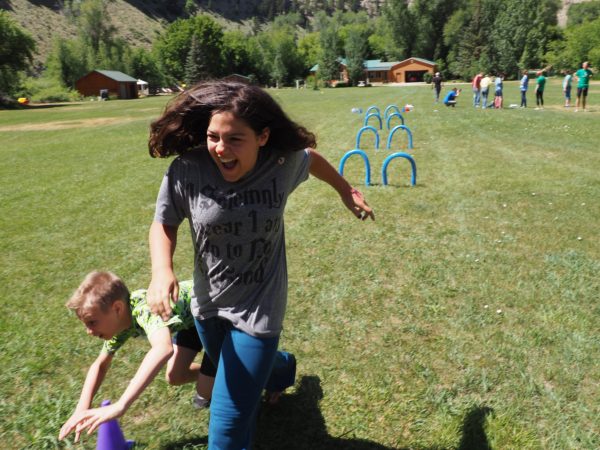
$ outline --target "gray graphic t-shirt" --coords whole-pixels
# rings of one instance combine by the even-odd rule
[[[187,153],[175,159],[165,175],[158,196],[154,221],[176,227],[186,218],[189,222],[195,251],[194,276],[194,297],[192,301],[192,312],[199,320],[217,316],[227,319],[238,329],[256,337],[270,337],[280,334],[287,301],[287,275],[283,215],[288,196],[302,182],[308,178],[310,159],[308,151],[282,152],[271,149],[261,149],[254,169],[235,184],[225,181],[206,150]]]

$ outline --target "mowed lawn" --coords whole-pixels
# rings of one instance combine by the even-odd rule
[[[361,144],[370,157],[372,186],[364,187],[365,173],[361,157],[348,158],[344,173],[375,208],[376,222],[360,222],[344,209],[334,190],[312,178],[298,188],[287,205],[286,222],[290,299],[280,346],[298,356],[297,382],[275,407],[262,407],[256,439],[256,449],[591,449],[600,447],[600,95],[600,84],[591,85],[589,113],[564,108],[559,80],[551,80],[546,92],[546,109],[537,111],[532,90],[527,109],[480,110],[472,108],[470,86],[466,85],[455,110],[434,103],[430,86],[271,91],[293,118],[318,134],[318,148],[337,167],[344,153],[353,148],[368,106],[415,105],[404,117],[414,136],[414,150],[408,150],[405,132],[395,134],[391,150],[385,150],[388,129],[380,131],[381,149],[375,150],[373,133],[364,133]],[[150,159],[147,149],[148,123],[160,114],[168,97],[124,101],[95,102],[0,112],[0,278],[3,294],[0,312],[0,448],[95,448],[95,436],[84,439],[84,445],[57,442],[58,431],[75,407],[86,371],[102,344],[85,333],[83,326],[63,305],[86,273],[97,268],[111,270],[123,277],[131,289],[147,287],[150,277],[147,236],[159,183],[170,161]],[[191,409],[193,386],[169,387],[161,374],[120,421],[125,436],[147,449],[205,449],[209,412]],[[120,351],[96,399],[118,399],[148,348],[147,341],[135,340]],[[182,226],[175,268],[180,279],[191,279],[193,258],[188,226]],[[390,151],[409,151],[417,162],[417,186],[410,187],[410,166],[404,158],[391,161],[388,170],[389,186],[382,186],[381,165]],[[518,85],[510,81],[505,87],[505,106],[519,102]]]

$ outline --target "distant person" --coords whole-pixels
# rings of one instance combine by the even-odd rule
[[[448,107],[455,107],[457,102],[456,99],[460,94],[460,90],[456,88],[452,88],[445,97],[443,101],[444,104]]]
[[[503,108],[503,80],[504,76],[502,73],[498,73],[494,81],[495,89],[494,108],[499,109]]]
[[[589,64],[587,61],[582,63],[582,68],[578,70],[575,74],[578,82],[577,87],[577,96],[575,112],[577,112],[580,106],[582,106],[583,111],[586,111],[586,101],[588,93],[589,83],[589,79],[593,74],[589,68]]]
[[[488,106],[488,99],[490,86],[492,82],[491,78],[487,73],[481,80],[480,84],[481,90],[482,108],[487,108]]]
[[[481,73],[476,74],[472,81],[473,99],[473,106],[477,108],[478,108],[480,104],[481,92],[481,81],[483,77],[483,73],[479,72]]]
[[[441,91],[442,85],[442,78],[439,72],[436,72],[433,78],[432,79],[432,88],[434,89],[435,95],[435,103],[438,103]]]
[[[523,74],[523,75],[520,81],[521,102],[520,107],[525,108],[527,107],[527,100],[526,95],[528,88],[528,84],[529,80],[528,75],[528,71],[524,69]]]
[[[572,80],[572,75],[570,70],[566,70],[565,72],[565,76],[563,80],[562,86],[565,99],[565,103],[564,107],[570,107],[571,98]]]
[[[536,96],[536,109],[544,109],[544,101],[543,96],[545,87],[546,79],[543,71],[539,71],[535,74],[537,75],[536,82],[535,92]]]

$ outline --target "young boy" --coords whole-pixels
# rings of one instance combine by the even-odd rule
[[[123,281],[111,272],[93,272],[88,274],[66,305],[69,309],[73,310],[84,324],[88,334],[105,340],[101,353],[89,369],[75,411],[61,429],[59,439],[63,439],[74,430],[76,443],[84,429],[88,429],[88,435],[104,422],[122,416],[167,362],[166,379],[171,385],[178,385],[196,381],[196,392],[193,401],[194,408],[205,408],[209,405],[216,372],[216,368],[205,352],[201,365],[192,362],[202,349],[190,307],[193,291],[193,281],[180,282],[177,302],[172,305],[172,316],[166,321],[152,313],[146,302],[146,290],[138,290],[130,294]],[[147,336],[152,348],[146,355],[135,375],[118,402],[100,408],[90,409],[93,398],[103,381],[115,353],[130,337]],[[270,404],[275,404],[284,390],[295,383],[296,363],[294,355],[281,351],[277,351],[275,362],[265,388],[266,392],[265,399]],[[171,332],[177,332],[172,340]]]
[[[69,309],[73,310],[84,324],[88,334],[105,340],[101,353],[89,368],[75,412],[62,427],[59,436],[60,441],[75,429],[75,443],[83,429],[88,428],[90,434],[102,423],[122,415],[150,383],[163,366],[167,362],[166,379],[170,384],[177,385],[195,381],[197,390],[193,403],[198,409],[209,405],[216,369],[205,353],[201,365],[194,363],[194,358],[202,348],[194,323],[190,308],[193,286],[191,281],[180,282],[178,300],[173,306],[173,314],[167,322],[159,316],[151,314],[146,302],[146,290],[138,290],[130,294],[122,279],[109,272],[93,272],[88,274],[66,305]],[[103,381],[116,351],[130,338],[146,335],[152,347],[145,357],[135,375],[118,402],[101,408],[90,409],[93,398]],[[177,332],[172,340],[170,332]]]

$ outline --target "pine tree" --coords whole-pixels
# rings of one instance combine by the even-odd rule
[[[208,76],[208,72],[206,63],[206,59],[202,47],[196,34],[193,34],[192,40],[189,52],[186,59],[185,70],[185,82],[189,85],[187,86],[194,84]]]

